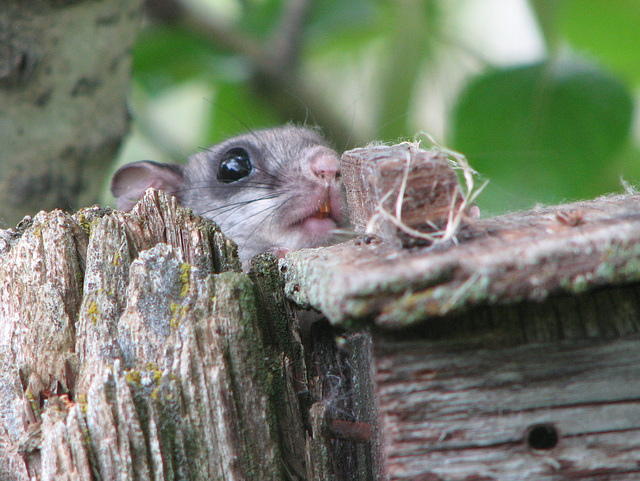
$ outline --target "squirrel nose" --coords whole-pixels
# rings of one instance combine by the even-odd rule
[[[339,172],[339,160],[334,152],[323,150],[314,156],[310,163],[310,169],[312,174],[328,183],[334,180],[337,176]]]

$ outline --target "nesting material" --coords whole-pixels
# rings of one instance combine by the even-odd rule
[[[457,238],[456,233],[470,220],[469,205],[481,189],[474,191],[473,172],[463,156],[438,146],[428,150],[421,149],[419,143],[406,142],[392,146],[370,146],[345,152],[341,160],[341,170],[346,191],[351,220],[357,232],[366,235],[375,235],[390,243],[400,246],[428,245]],[[455,169],[461,170],[466,184],[461,186]]]

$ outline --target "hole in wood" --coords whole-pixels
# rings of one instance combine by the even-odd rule
[[[559,441],[559,435],[557,430],[551,423],[543,423],[541,424],[532,425],[527,431],[526,438],[526,443],[531,449],[538,450],[549,450],[555,447]]]

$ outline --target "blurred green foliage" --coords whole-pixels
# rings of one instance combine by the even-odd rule
[[[133,110],[141,135],[161,146],[170,161],[237,132],[288,121],[318,123],[341,150],[372,141],[411,139],[419,131],[431,132],[443,144],[462,153],[490,184],[477,201],[485,214],[530,207],[536,203],[557,203],[621,190],[620,177],[632,183],[640,177],[640,158],[637,142],[631,134],[635,92],[640,82],[640,1],[630,0],[522,0],[543,46],[538,59],[496,63],[466,35],[461,13],[473,3],[500,10],[500,2],[480,0],[318,0],[308,3],[307,14],[288,41],[293,44],[294,58],[281,62],[282,68],[265,74],[264,63],[274,59],[287,5],[305,4],[304,0],[200,0],[218,13],[212,15],[214,35],[179,12],[175,17],[152,15],[135,46],[133,68],[135,84]],[[170,90],[194,84],[205,85],[210,96],[200,98],[208,113],[197,121],[203,123],[195,145],[166,140],[168,135],[144,117],[158,112],[147,108]],[[483,28],[484,17],[478,17],[475,31]],[[504,37],[505,44],[519,39]]]

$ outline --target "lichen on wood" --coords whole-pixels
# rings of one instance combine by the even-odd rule
[[[400,249],[374,238],[357,238],[346,243],[324,248],[301,250],[283,260],[287,295],[297,303],[320,310],[335,324],[344,326],[371,325],[387,328],[403,328],[484,305],[508,305],[527,301],[538,302],[560,294],[577,294],[600,287],[640,281],[640,264],[637,259],[640,248],[640,195],[615,195],[594,200],[475,220],[457,235],[456,241],[425,248]],[[566,212],[579,212],[579,222],[566,222]]]

